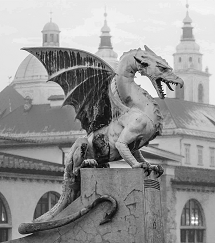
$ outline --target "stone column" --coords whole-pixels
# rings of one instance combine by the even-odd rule
[[[106,169],[81,169],[81,196],[70,205],[56,217],[57,220],[77,212],[91,203],[97,198],[102,195],[108,195],[116,199],[118,206],[118,211],[110,222],[100,225],[100,223],[111,206],[109,202],[104,202],[95,207],[94,209],[76,221],[62,227],[33,234],[29,236],[15,240],[9,241],[12,243],[59,243],[57,242],[66,243],[123,243],[164,243],[163,226],[161,211],[160,186],[159,182],[155,179],[150,178],[145,176],[142,169]]]

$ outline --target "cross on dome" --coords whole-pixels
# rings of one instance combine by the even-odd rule
[[[186,0],[186,5],[187,11],[189,7],[188,0]]]
[[[50,22],[52,22],[52,16],[53,12],[51,10],[50,12]]]

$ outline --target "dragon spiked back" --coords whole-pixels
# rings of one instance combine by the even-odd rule
[[[82,128],[86,130],[88,134],[99,129],[100,128],[109,124],[112,118],[111,105],[108,93],[110,83],[112,80],[115,74],[114,70],[104,61],[98,57],[85,51],[67,48],[47,47],[25,48],[21,50],[26,50],[41,61],[48,73],[48,81],[53,81],[60,85],[64,92],[65,98],[63,105],[70,105],[74,107],[76,112],[76,118],[81,121]]]

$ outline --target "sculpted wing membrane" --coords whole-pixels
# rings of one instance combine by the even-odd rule
[[[48,73],[48,81],[53,81],[60,85],[64,91],[65,97],[63,105],[71,105],[75,108],[76,114],[76,118],[81,121],[82,128],[86,130],[88,134],[99,129],[100,128],[109,124],[112,118],[110,98],[109,100],[108,91],[109,85],[115,74],[114,70],[105,61],[94,55],[85,51],[67,48],[50,47],[22,48],[29,52],[39,59],[46,69]]]

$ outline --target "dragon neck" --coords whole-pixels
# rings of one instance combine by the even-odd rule
[[[117,73],[116,78],[116,86],[118,94],[122,102],[126,104],[126,101],[131,94],[130,89],[131,86],[134,81],[135,74],[138,70],[135,62],[133,50],[132,52],[128,54],[124,56],[123,56],[121,60],[116,73]]]

